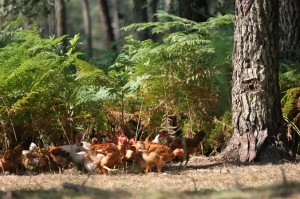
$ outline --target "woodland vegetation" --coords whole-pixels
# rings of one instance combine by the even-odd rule
[[[191,137],[196,131],[203,130],[207,132],[202,148],[202,154],[209,156],[214,155],[222,151],[233,134],[231,102],[232,74],[232,55],[234,44],[234,2],[218,0],[212,1],[180,1],[176,0],[156,1],[139,0],[129,1],[106,0],[92,1],[75,1],[52,0],[33,1],[0,0],[1,34],[0,39],[0,145],[3,150],[11,148],[17,143],[30,144],[31,140],[41,145],[54,144],[62,140],[66,143],[73,143],[75,132],[83,132],[86,141],[105,132],[113,133],[121,130],[129,137],[141,138],[150,133],[156,133],[163,129],[175,134],[179,134]],[[288,38],[282,33],[286,28],[278,29],[281,43],[279,69],[280,96],[283,116],[285,120],[284,129],[288,136],[291,149],[295,156],[299,153],[298,146],[300,131],[300,111],[299,20],[294,44],[293,52],[286,52],[283,40]],[[278,27],[287,27],[287,21],[299,18],[299,14],[289,18],[282,14],[278,23]],[[284,13],[284,2],[278,11]]]

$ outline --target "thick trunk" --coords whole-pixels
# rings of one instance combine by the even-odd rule
[[[89,3],[88,0],[83,0],[81,1],[82,5],[83,23],[84,27],[84,31],[86,38],[86,48],[87,54],[90,58],[92,55],[92,42],[91,25],[91,19],[89,7]]]
[[[233,64],[233,73],[232,78],[233,82],[232,95],[232,121],[234,129],[233,136],[224,152],[231,153],[234,151],[239,155],[238,159],[243,162],[255,160],[259,151],[262,158],[273,158],[264,156],[267,150],[270,152],[270,147],[275,146],[276,140],[283,130],[283,122],[280,102],[279,79],[278,44],[278,13],[279,9],[277,0],[236,0],[236,12],[234,41]]]
[[[102,24],[103,30],[103,35],[105,44],[108,48],[115,40],[115,37],[113,31],[111,20],[109,13],[109,9],[108,5],[107,0],[98,0],[99,5],[100,9],[99,15],[100,13],[100,19]],[[116,50],[116,47],[115,46],[111,47],[115,50]]]
[[[299,61],[300,57],[300,5],[300,1],[298,0],[281,0],[280,3],[280,56],[282,59],[292,61]]]

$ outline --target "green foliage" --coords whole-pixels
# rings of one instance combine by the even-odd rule
[[[214,155],[217,153],[222,151],[227,144],[227,143],[232,136],[233,130],[231,123],[231,116],[232,118],[231,112],[226,112],[222,115],[220,119],[214,118],[214,126],[211,131],[211,132],[205,140],[205,145],[206,153],[208,153],[208,155]]]
[[[95,105],[95,96],[86,95],[89,86],[93,88],[104,86],[107,84],[107,79],[102,70],[78,58],[79,53],[75,52],[76,44],[80,36],[75,34],[75,37],[70,39],[69,51],[64,55],[61,50],[61,43],[65,37],[55,38],[42,38],[36,28],[28,30],[17,31],[11,35],[5,37],[6,41],[0,51],[0,71],[0,96],[2,100],[0,104],[0,120],[5,126],[0,129],[10,140],[16,128],[20,130],[17,134],[17,138],[22,139],[29,137],[36,137],[46,142],[55,141],[63,136],[67,140],[72,137],[72,133],[81,126],[86,131],[90,131],[97,125],[103,125],[103,119],[100,112],[102,103]],[[103,99],[103,92],[96,91],[96,97]],[[94,119],[95,114],[98,118]]]
[[[293,119],[293,116],[295,116],[295,111],[300,111],[300,110],[297,110],[296,102],[300,96],[300,87],[296,87],[298,88],[293,88],[286,91],[286,93],[282,99],[281,98],[282,111],[284,115],[288,116],[289,119]]]
[[[299,87],[300,85],[300,62],[295,62],[291,63],[283,62],[280,66],[280,86],[282,91],[284,92],[291,88]]]
[[[16,30],[16,28],[20,28],[23,22],[30,24],[31,21],[36,21],[44,19],[50,11],[50,7],[55,4],[53,0],[38,0],[40,1],[34,0],[21,1],[17,0],[1,0],[0,3],[0,19],[2,23],[0,25],[0,29],[12,30]]]
[[[226,86],[229,86],[229,80],[231,76],[230,59],[230,55],[232,47],[232,27],[233,16],[229,15],[217,18],[213,18],[204,23],[198,23],[159,11],[157,16],[160,21],[140,24],[133,24],[122,29],[128,31],[151,29],[152,33],[161,33],[162,39],[157,43],[150,40],[142,41],[135,40],[133,37],[127,37],[128,44],[124,46],[122,53],[118,59],[123,60],[124,66],[133,71],[131,78],[137,78],[144,75],[149,77],[142,82],[144,88],[139,91],[140,99],[145,104],[143,112],[151,118],[151,114],[157,111],[179,116],[181,114],[188,115],[191,122],[197,123],[198,128],[204,128],[204,125],[210,122],[211,114],[223,114],[219,110],[229,109],[228,90],[222,89]],[[223,109],[218,104],[223,104]]]

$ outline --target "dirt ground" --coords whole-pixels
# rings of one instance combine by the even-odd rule
[[[0,176],[0,199],[25,198],[111,198],[157,199],[170,198],[174,199],[185,198],[231,198],[300,198],[300,163],[291,163],[256,165],[220,165],[210,166],[199,163],[199,158],[192,158],[187,168],[178,173],[176,164],[167,165],[164,173],[160,174],[154,173],[140,174],[133,170],[129,170],[128,173],[120,172],[109,175],[93,175],[88,178],[86,174],[81,174],[74,170],[69,170],[61,174],[16,175],[4,174]]]

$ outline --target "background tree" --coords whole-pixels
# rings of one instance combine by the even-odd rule
[[[83,21],[84,31],[86,39],[86,49],[88,57],[91,57],[92,55],[92,36],[91,18],[89,5],[89,1],[88,0],[84,0],[80,3],[82,3],[82,7]]]
[[[279,2],[272,0],[236,0],[236,12],[234,37],[233,68],[232,80],[233,85],[232,92],[232,115],[233,135],[222,155],[229,155],[234,158],[238,158],[241,162],[257,160],[266,161],[279,161],[283,156],[284,150],[280,147],[284,144],[278,140],[283,138],[283,122],[280,102],[279,79],[278,28]]]
[[[55,0],[55,6],[56,24],[56,36],[59,37],[65,35],[67,33],[66,20],[66,11],[65,4],[64,0]]]
[[[56,37],[60,37],[67,34],[67,27],[66,23],[67,17],[66,8],[64,0],[55,0],[55,9],[56,29]],[[61,47],[63,51],[66,51],[67,43],[68,42],[64,39],[62,43]]]
[[[283,59],[293,61],[299,61],[300,57],[300,2],[296,0],[288,0],[284,1],[280,1],[280,35],[280,55]]]
[[[300,124],[299,100],[300,92],[300,60],[300,2],[296,0],[289,0],[285,1],[280,1],[280,19],[279,23],[280,27],[280,47],[281,69],[281,91],[285,94],[282,99],[283,113],[285,118],[288,123],[286,132],[288,136],[289,145],[292,154],[294,158],[295,158],[298,151],[300,131],[299,132]]]
[[[98,0],[99,7],[100,9],[99,13],[102,26],[103,30],[103,40],[105,43],[106,49],[110,49],[109,48],[115,40],[114,32],[113,30],[111,21],[112,21],[110,17],[108,4],[106,0]],[[116,49],[115,45],[114,44],[111,48]]]
[[[134,0],[134,5],[133,9],[136,21],[134,22],[139,23],[145,23],[149,21],[148,17],[147,6],[148,8],[147,4],[148,4],[147,0]],[[148,30],[144,30],[137,34],[140,40],[145,40],[149,38],[149,34]]]

